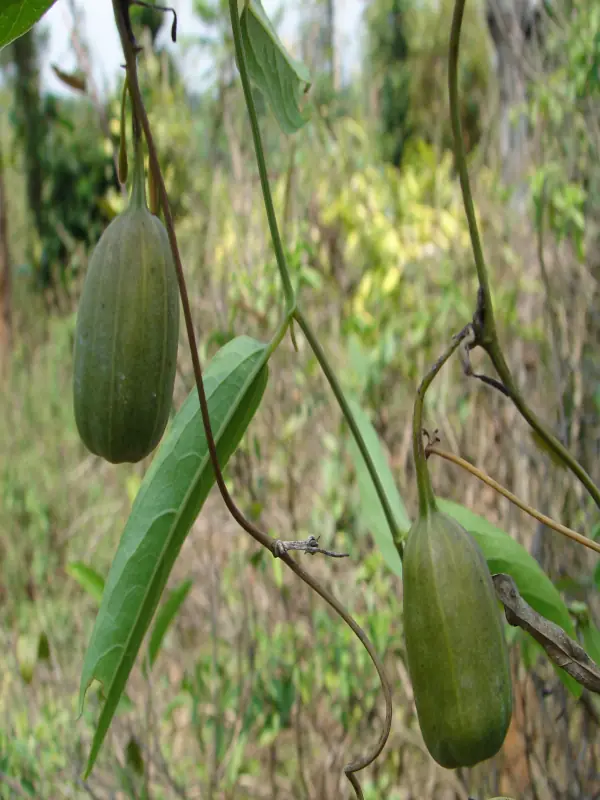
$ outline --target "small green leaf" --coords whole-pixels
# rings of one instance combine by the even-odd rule
[[[104,588],[104,578],[92,568],[80,561],[68,563],[66,568],[66,572],[79,583],[79,584],[96,602],[99,605],[102,599]]]
[[[46,12],[52,6],[56,0],[3,0],[0,4],[0,50],[27,32]]]
[[[132,736],[128,741],[125,752],[125,764],[138,775],[140,776],[144,774],[144,761],[141,749],[137,738]]]
[[[372,535],[387,566],[398,576],[402,577],[402,565],[400,557],[393,541],[392,534],[376,491],[360,451],[353,438],[350,440],[350,451],[357,477],[360,500],[359,517],[364,528]],[[394,480],[384,449],[368,416],[353,397],[348,399],[349,404],[361,434],[379,475],[398,526],[402,531],[408,531],[411,524]]]
[[[299,105],[300,96],[310,88],[310,76],[305,66],[291,57],[279,39],[262,6],[260,0],[249,0],[242,11],[240,18],[240,24],[244,51],[250,79],[266,97],[282,131],[287,134],[294,133],[306,123],[307,119],[300,110]]]
[[[214,483],[214,477],[200,413],[197,391],[193,389],[174,420],[142,482],[110,569],[97,618],[85,656],[80,685],[79,709],[81,714],[86,691],[94,678],[103,685],[105,700],[97,726],[85,772],[86,777],[92,769],[146,632],[156,609],[173,564],[190,529]],[[212,430],[219,456],[220,464],[223,468],[239,443],[258,407],[267,383],[269,350],[266,346],[244,335],[230,342],[216,354],[207,368],[204,379]]]
[[[437,498],[440,509],[454,518],[467,530],[471,533],[480,546],[492,573],[506,573],[512,576],[522,597],[539,613],[562,627],[569,636],[575,637],[574,625],[567,608],[558,591],[536,560],[529,554],[525,548],[506,533],[462,505]]]
[[[37,657],[38,661],[46,661],[50,659],[50,646],[47,634],[42,631],[39,636],[38,645]]]
[[[148,667],[144,662],[144,669],[150,670],[154,664],[164,638],[169,627],[187,596],[192,586],[192,582],[189,578],[177,588],[171,592],[168,598],[157,614],[150,640],[148,647]]]

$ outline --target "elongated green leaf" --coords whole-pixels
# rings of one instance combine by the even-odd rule
[[[192,586],[192,581],[188,579],[170,593],[168,598],[160,609],[156,616],[148,647],[148,669],[151,669],[155,661],[167,631],[169,627],[187,596]]]
[[[79,583],[79,584],[96,602],[99,605],[102,599],[104,588],[104,578],[92,568],[82,562],[77,561],[69,563],[66,568],[66,572]]]
[[[103,684],[105,700],[99,719],[86,769],[87,776],[92,769],[145,634],[155,611],[169,574],[186,536],[214,482],[196,391],[194,389],[184,403],[144,478],[121,539],[108,576],[100,608],[84,660],[80,688],[80,714],[88,686],[94,678]],[[205,373],[205,384],[213,433],[217,443],[220,464],[224,466],[238,444],[258,407],[266,386],[268,350],[264,345],[247,337],[240,337],[228,343],[216,354]]]
[[[56,0],[0,0],[0,50],[7,45],[25,33],[40,19]]]
[[[600,561],[598,561],[598,562],[595,569],[593,579],[596,586],[596,588],[600,589]]]
[[[548,660],[547,654],[543,648],[529,633],[519,629],[519,636],[518,640],[521,647],[521,654],[523,662],[528,670],[532,670],[535,665],[538,658]],[[583,687],[572,677],[565,671],[552,662],[552,666],[558,677],[569,692],[576,699],[580,697],[583,691]]]
[[[583,622],[582,622],[580,627],[583,637],[583,641],[585,649],[590,657],[600,666],[600,632],[593,622],[589,618]]]
[[[392,534],[363,458],[353,438],[350,443],[350,451],[356,472],[360,498],[359,517],[362,525],[373,537],[388,567],[398,576],[402,577],[402,562],[393,541]],[[408,531],[410,523],[406,510],[393,478],[385,452],[377,434],[368,416],[355,399],[349,397],[349,403],[359,429],[379,475],[398,526],[401,530]]]
[[[300,110],[299,105],[300,96],[310,88],[310,76],[305,66],[291,57],[279,39],[262,6],[260,0],[250,0],[241,13],[240,22],[244,51],[250,79],[265,95],[282,131],[287,134],[293,133],[303,126],[307,120]]]
[[[481,548],[492,573],[506,573],[512,576],[522,597],[539,613],[561,626],[570,637],[575,637],[574,625],[567,608],[556,588],[537,562],[524,547],[503,531],[463,506],[448,500],[438,499],[440,509],[452,516],[475,537]]]

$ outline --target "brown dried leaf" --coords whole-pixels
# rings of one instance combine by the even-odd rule
[[[506,574],[500,573],[492,576],[498,597],[504,606],[506,618],[511,625],[520,627],[529,633],[544,649],[551,660],[584,687],[593,692],[600,693],[600,669],[581,646],[567,635],[561,627],[536,612],[520,595],[512,577]]]
[[[51,64],[51,67],[57,78],[67,86],[83,93],[87,92],[87,84],[85,76],[79,72],[68,73],[64,71],[55,64]]]

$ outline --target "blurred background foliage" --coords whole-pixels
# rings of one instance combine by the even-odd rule
[[[95,697],[75,724],[77,683],[102,584],[146,465],[112,467],[87,454],[76,433],[71,406],[71,354],[77,301],[91,248],[127,199],[114,177],[121,90],[104,97],[93,85],[81,16],[74,14],[72,43],[88,91],[49,96],[40,89],[39,66],[47,43],[41,25],[0,55],[0,246],[0,798],[338,798],[346,791],[341,767],[368,747],[380,732],[384,712],[373,667],[351,635],[308,590],[244,538],[213,494],[196,522],[168,585],[174,590],[192,580],[172,617],[152,673],[136,667],[97,768],[87,784],[80,777],[92,734]],[[294,137],[282,137],[262,98],[256,97],[289,264],[312,320],[346,388],[361,400],[386,448],[390,465],[409,514],[416,509],[410,442],[412,399],[419,378],[473,311],[476,281],[451,144],[446,83],[451,1],[369,0],[361,18],[361,61],[343,78],[336,28],[342,0],[297,2],[297,54],[310,66],[314,83],[307,100],[311,122]],[[501,333],[509,362],[528,398],[597,481],[600,477],[600,315],[598,311],[600,191],[600,9],[595,1],[474,0],[467,5],[460,60],[461,116]],[[315,360],[301,339],[297,355],[287,341],[275,356],[265,401],[226,475],[243,510],[276,536],[291,539],[320,534],[323,545],[352,554],[342,562],[311,560],[310,568],[334,589],[372,638],[388,667],[396,702],[392,736],[383,756],[365,774],[365,798],[482,798],[505,793],[526,800],[600,797],[599,704],[591,694],[572,699],[545,660],[523,636],[511,636],[516,714],[500,756],[472,770],[444,771],[429,758],[419,733],[404,658],[400,580],[388,571],[369,534],[369,507],[358,489],[348,435]],[[172,21],[149,9],[135,9],[143,86],[177,223],[201,353],[205,360],[233,335],[247,333],[266,340],[277,322],[281,296],[235,63],[225,0],[193,4],[206,33],[185,45],[211,57],[201,93],[191,94],[159,32]],[[459,452],[542,511],[593,536],[600,532],[599,516],[577,484],[542,451],[505,399],[464,376],[454,362],[432,387],[428,416],[448,449]],[[432,464],[436,489],[508,531],[534,555],[563,594],[590,655],[599,656],[596,559],[525,517],[449,464]],[[178,408],[194,383],[182,333],[175,401]]]

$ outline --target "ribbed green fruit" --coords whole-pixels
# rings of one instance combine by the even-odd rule
[[[148,211],[145,199],[143,162],[139,146],[134,167],[132,196],[128,208],[111,222],[102,235],[91,257],[85,279],[76,322],[74,357],[74,406],[76,423],[82,440],[91,451],[112,463],[137,462],[149,454],[157,445],[166,427],[171,406],[175,376],[179,323],[178,288],[176,274],[166,231],[160,220]]]
[[[408,662],[420,727],[429,753],[442,767],[453,768],[470,766],[496,755],[505,738],[512,714],[512,688],[508,655],[499,608],[489,570],[481,550],[471,535],[454,520],[435,508],[414,523],[408,535],[403,562],[405,640]]]

